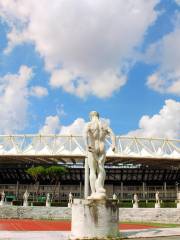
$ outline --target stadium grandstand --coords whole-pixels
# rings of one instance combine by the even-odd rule
[[[10,201],[14,199],[21,199],[26,189],[29,191],[32,196],[38,191],[39,196],[44,196],[48,193],[52,193],[55,188],[55,199],[60,200],[67,200],[69,192],[73,193],[74,197],[83,197],[84,191],[84,166],[86,155],[86,149],[84,140],[82,136],[40,135],[0,135],[0,191],[5,191],[7,200]],[[140,199],[149,200],[154,199],[155,192],[159,191],[161,199],[175,200],[177,194],[180,182],[180,140],[164,139],[142,138],[116,136],[116,153],[112,152],[109,139],[106,139],[106,145],[107,153],[105,166],[106,170],[106,177],[105,186],[109,197],[116,193],[119,199],[127,200],[132,199],[132,195],[136,192]],[[68,166],[68,172],[62,175],[57,187],[50,184],[50,179],[44,176],[40,177],[35,188],[35,183],[33,178],[26,173],[27,169],[33,166],[52,166],[50,165]]]

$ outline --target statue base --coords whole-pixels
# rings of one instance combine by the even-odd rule
[[[160,203],[155,203],[155,208],[160,208]]]
[[[138,203],[133,203],[133,208],[139,208]]]
[[[4,201],[0,201],[0,206],[4,206],[4,204],[5,206]]]
[[[180,208],[180,202],[177,202],[177,208]]]
[[[68,203],[68,207],[71,208],[72,206],[72,204],[70,203]]]
[[[50,202],[46,202],[46,207],[51,207],[51,203]]]
[[[94,238],[98,239],[117,238],[119,239],[119,208],[116,200],[103,199],[97,200],[99,199],[74,199],[72,206],[72,210],[71,233],[71,239],[90,239]]]
[[[28,205],[29,205],[27,201],[24,201],[23,203],[23,207],[28,207]]]

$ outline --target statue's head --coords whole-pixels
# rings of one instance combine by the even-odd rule
[[[93,117],[97,117],[99,120],[99,113],[95,111],[91,111],[89,114],[90,121]]]

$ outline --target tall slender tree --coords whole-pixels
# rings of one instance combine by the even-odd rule
[[[61,166],[51,166],[47,168],[46,169],[46,173],[49,177],[52,184],[53,183],[55,185],[53,191],[52,198],[53,200],[56,190],[57,187],[60,182],[60,179],[62,175],[68,172],[68,171],[67,167]]]
[[[46,169],[42,166],[38,166],[36,167],[32,167],[28,169],[27,170],[26,172],[34,179],[35,183],[35,186],[34,184],[36,198],[37,198],[39,190],[39,181],[37,180],[41,179],[39,178],[46,174]]]
[[[51,184],[54,184],[54,187],[52,195],[52,199],[53,199],[55,194],[58,183],[60,183],[60,177],[68,171],[67,167],[61,166],[52,166],[48,167],[39,166],[35,167],[28,168],[26,172],[33,177],[33,178],[35,182],[35,186],[37,186],[37,182],[39,181],[42,176],[46,177],[48,176]],[[39,188],[37,188],[35,192],[37,197],[38,193]]]

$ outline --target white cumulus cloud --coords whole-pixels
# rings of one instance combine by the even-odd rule
[[[147,56],[148,61],[154,64],[157,64],[158,66],[157,70],[151,75],[148,77],[147,84],[150,88],[161,93],[165,93],[172,94],[179,96],[180,96],[180,53],[179,49],[180,37],[180,13],[177,17],[175,24],[174,30],[168,34],[163,37],[162,39],[155,43],[150,46],[147,52]]]
[[[11,29],[7,36],[8,40],[8,45],[5,51],[7,53],[11,51],[15,46],[26,42],[30,42],[34,44],[35,48],[44,59],[46,70],[51,73],[50,84],[52,87],[61,88],[65,91],[76,95],[80,97],[85,97],[91,94],[102,98],[111,96],[113,92],[121,88],[127,82],[127,73],[130,67],[136,60],[136,52],[138,47],[142,42],[149,26],[153,24],[159,14],[155,8],[159,0],[126,0],[115,0],[111,1],[107,0],[99,0],[95,1],[85,0],[52,0],[54,1],[44,0],[40,1],[34,0],[0,0],[0,14],[2,19],[8,23]]]
[[[57,115],[51,116],[52,115],[46,117],[44,126],[39,130],[40,133],[46,135],[51,134],[55,134],[59,133],[61,127],[59,117]]]
[[[47,88],[40,86],[33,86],[30,90],[30,95],[40,98],[41,98],[48,95],[48,91]]]
[[[179,6],[180,4],[180,0],[175,0],[175,1]]]
[[[66,126],[62,126],[60,132],[60,134],[64,135],[68,134],[66,135],[82,135],[86,124],[85,120],[82,118],[78,118],[71,124]]]
[[[30,87],[30,81],[33,77],[34,74],[32,68],[25,65],[21,65],[17,73],[8,73],[0,77],[0,134],[12,134],[22,130],[25,128],[28,122],[28,116],[29,98],[30,96],[39,97],[39,98],[48,95],[47,89],[40,86],[34,86]]]
[[[29,94],[28,89],[28,84],[33,75],[32,70],[32,69],[26,66],[21,66],[18,73],[16,74],[7,74],[1,77],[0,78],[0,130],[1,134],[7,134],[15,132],[21,130],[25,127],[27,119],[28,98]]]
[[[44,126],[39,130],[39,134],[40,133],[44,135],[51,134],[69,135],[82,135],[84,127],[85,127],[86,123],[84,119],[82,118],[78,118],[73,121],[74,122],[69,125],[62,125],[60,122],[59,116],[55,115],[53,116],[48,116],[46,117]]]
[[[78,118],[74,120],[71,124],[67,125],[62,125],[60,119],[61,116],[55,115],[54,116],[50,115],[45,118],[45,122],[44,124],[39,131],[40,134],[44,135],[51,134],[70,135],[82,135],[84,134],[84,130],[86,126],[87,122],[82,118]],[[100,121],[108,126],[110,125],[110,120],[106,118],[100,118]]]
[[[129,132],[128,135],[134,136],[149,137],[176,138],[180,139],[180,102],[170,99],[169,99],[165,101],[165,104],[159,112],[159,113],[152,116],[145,115],[140,119],[139,124],[139,129]]]

